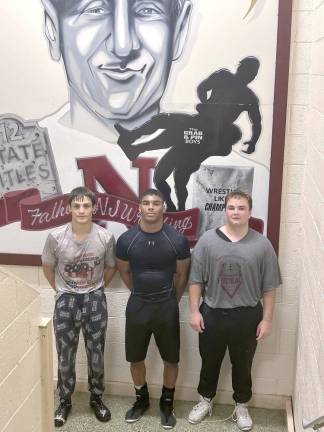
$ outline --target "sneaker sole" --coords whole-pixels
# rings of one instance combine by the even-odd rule
[[[135,419],[126,419],[124,420],[128,423],[134,423],[139,420],[143,417],[143,415]]]
[[[167,430],[172,429],[176,426],[176,417],[174,417],[175,423],[174,425],[163,424],[161,421],[161,424],[162,428]]]
[[[188,419],[188,422],[191,424],[195,424],[193,425],[201,423],[202,421],[203,420],[195,421]]]
[[[125,422],[130,423],[134,423],[142,418],[146,412],[150,407],[150,403],[144,410],[140,416],[138,418],[134,419],[127,419],[125,416]]]

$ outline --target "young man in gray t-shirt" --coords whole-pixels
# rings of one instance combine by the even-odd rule
[[[277,257],[268,239],[255,231],[249,228],[249,219],[251,215],[252,201],[250,196],[240,191],[233,191],[226,198],[225,203],[226,223],[222,227],[207,231],[199,240],[193,251],[189,285],[191,315],[190,322],[193,329],[199,333],[199,346],[202,364],[198,389],[200,399],[189,414],[189,422],[193,424],[199,423],[212,409],[212,400],[216,393],[220,369],[227,347],[229,351],[232,368],[233,397],[236,403],[233,418],[241,430],[251,430],[253,423],[247,408],[247,403],[252,395],[251,367],[258,340],[270,335],[275,301],[275,289],[281,284],[281,280]],[[259,302],[263,299],[263,306]],[[201,296],[203,300],[200,306]]]
[[[98,420],[106,422],[111,418],[110,410],[103,404],[102,395],[104,389],[104,351],[107,322],[107,308],[104,288],[111,280],[115,272],[115,243],[113,235],[103,228],[92,222],[92,216],[95,209],[96,197],[94,193],[85,187],[73,189],[69,196],[69,205],[71,210],[72,222],[58,228],[49,234],[45,244],[42,256],[43,270],[46,278],[56,293],[56,298],[54,314],[54,327],[58,357],[58,384],[60,403],[55,413],[54,422],[57,427],[64,425],[71,409],[71,398],[75,385],[75,361],[79,338],[80,329],[82,328],[88,362],[88,375],[89,389],[91,393],[90,404]]]

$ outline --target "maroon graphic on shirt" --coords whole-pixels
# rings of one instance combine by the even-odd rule
[[[222,264],[221,270],[218,281],[223,290],[232,298],[240,288],[242,284],[242,280],[241,267],[238,262],[230,262]]]
[[[100,259],[99,257],[95,257],[94,261],[92,266],[91,263],[85,262],[84,261],[75,263],[74,262],[66,264],[64,269],[66,273],[64,273],[66,277],[75,278],[81,278],[86,279],[90,281],[92,280],[94,269],[96,266],[100,264]]]
[[[74,289],[78,289],[91,288],[97,281],[93,280],[95,268],[101,263],[100,257],[96,256],[91,253],[83,254],[78,261],[66,263],[64,267],[64,276],[68,285]]]

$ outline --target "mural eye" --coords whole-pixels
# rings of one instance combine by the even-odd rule
[[[144,7],[142,8],[137,10],[136,13],[139,17],[146,17],[150,18],[157,17],[161,15],[161,12],[157,9],[150,7]]]
[[[103,8],[99,7],[96,8],[88,9],[85,11],[85,13],[93,15],[101,15],[105,13],[105,10]]]
[[[94,18],[103,16],[111,12],[111,7],[103,2],[104,1],[93,1],[84,9],[83,13],[89,16],[90,17],[94,17]]]

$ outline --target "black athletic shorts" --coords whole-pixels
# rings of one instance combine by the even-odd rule
[[[180,339],[179,310],[178,303],[175,297],[170,297],[163,301],[154,303],[146,301],[135,295],[130,295],[126,309],[126,327],[125,336],[126,358],[127,362],[139,362],[145,360],[151,336],[153,334],[162,359],[167,362],[172,363],[179,363]]]

